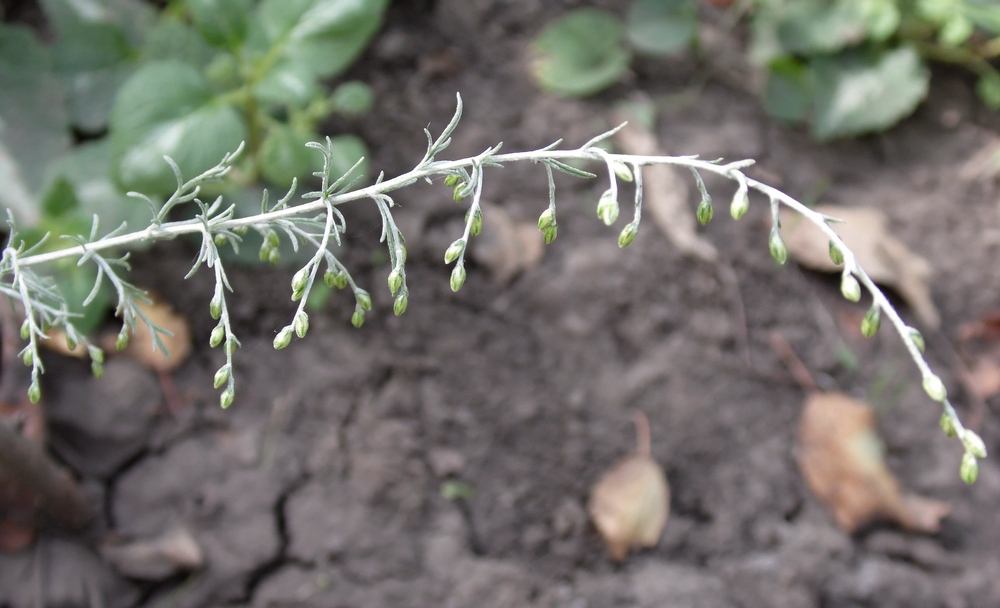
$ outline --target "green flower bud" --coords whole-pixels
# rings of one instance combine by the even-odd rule
[[[933,374],[928,374],[923,380],[922,385],[925,391],[934,401],[942,402],[947,398],[947,393],[944,385],[940,378]]]
[[[844,257],[842,252],[833,240],[830,240],[829,245],[829,256],[832,262],[836,265],[841,265],[844,261]]]
[[[338,272],[334,278],[334,286],[339,289],[344,289],[348,284],[348,275],[344,272]]]
[[[698,220],[703,226],[708,224],[714,218],[714,210],[711,199],[706,198],[701,200],[696,210],[696,216]]]
[[[230,365],[225,365],[218,369],[214,377],[214,388],[219,388],[229,380],[230,376]]]
[[[459,291],[464,284],[466,277],[466,271],[463,264],[458,264],[452,271],[450,279],[450,286],[453,292]]]
[[[66,344],[67,348],[71,351],[76,350],[78,344],[76,340],[71,337],[68,333],[66,336]]]
[[[454,188],[461,180],[460,175],[451,174],[444,177],[444,185],[450,188]]]
[[[393,309],[395,315],[400,316],[406,311],[408,304],[408,294],[406,291],[402,291],[396,298],[394,302]]]
[[[214,348],[221,344],[225,336],[225,330],[224,326],[220,324],[215,327],[212,331],[210,337],[210,346]]]
[[[539,230],[544,232],[548,227],[556,225],[556,215],[554,209],[548,208],[540,214],[537,225]]]
[[[28,340],[30,336],[30,321],[27,319],[25,319],[20,328],[20,337],[24,340]]]
[[[397,269],[393,269],[388,276],[387,281],[391,294],[395,295],[398,290],[402,287],[403,281],[402,273]]]
[[[276,231],[271,230],[267,233],[266,237],[266,241],[268,245],[272,248],[277,248],[280,244],[280,238]]]
[[[842,294],[845,299],[854,302],[860,301],[861,295],[861,287],[858,281],[849,273],[844,273],[842,278],[841,289]]]
[[[300,292],[304,290],[308,282],[310,271],[306,268],[302,268],[295,273],[291,282],[292,292]]]
[[[360,309],[356,309],[352,315],[351,322],[355,328],[359,328],[363,325],[365,317],[364,311]]]
[[[267,262],[273,265],[277,265],[280,261],[281,257],[280,251],[276,248],[270,250],[268,257]]]
[[[22,355],[23,360],[25,365],[32,368],[34,361],[34,356],[33,352],[30,347],[25,348]]]
[[[225,234],[220,233],[215,235],[214,240],[216,246],[221,247],[227,243],[228,239]]]
[[[128,345],[129,341],[129,332],[127,327],[123,327],[117,336],[116,341],[116,349],[120,351],[125,349]]]
[[[93,347],[89,349],[89,353],[92,361],[103,364],[105,360],[105,355],[103,350],[97,347]]]
[[[97,361],[92,361],[91,366],[92,374],[94,377],[99,379],[103,376],[104,368],[102,363]]]
[[[465,249],[466,244],[464,239],[458,239],[449,246],[445,253],[444,259],[446,264],[449,264],[454,262],[461,256]]]
[[[597,212],[598,217],[608,226],[613,224],[617,221],[620,211],[619,203],[613,197],[611,189],[607,189],[602,195],[598,203]]]
[[[629,183],[633,182],[633,176],[631,171],[627,165],[620,161],[612,161],[612,168],[616,176],[623,181]]]
[[[459,202],[467,196],[466,187],[466,183],[461,183],[455,186],[453,194],[453,198],[455,202]]]
[[[637,234],[638,230],[637,224],[634,221],[626,225],[619,235],[618,244],[620,248],[625,248],[633,242]]]
[[[210,302],[210,314],[212,318],[217,320],[221,317],[222,311],[222,299],[220,294],[216,294]]]
[[[955,437],[957,434],[957,430],[951,417],[947,412],[942,414],[939,422],[942,430],[947,437]]]
[[[238,346],[238,342],[234,339],[230,340],[227,340],[224,347],[226,354],[230,356],[235,353],[236,349]]]
[[[924,338],[920,332],[914,328],[910,327],[909,330],[909,335],[911,340],[918,350],[922,353],[924,352],[926,347]]]
[[[356,289],[356,299],[358,306],[365,311],[370,311],[372,307],[372,303],[370,295],[368,292],[362,289]]]
[[[734,220],[738,220],[745,216],[749,208],[749,200],[746,186],[740,185],[732,200],[730,210],[731,216]]]
[[[292,293],[291,300],[294,302],[300,301],[304,294],[304,291],[296,291]]]
[[[226,409],[230,407],[234,401],[235,393],[233,387],[228,387],[220,394],[220,405],[222,409]]]
[[[986,447],[982,439],[974,431],[966,429],[963,434],[962,439],[963,444],[967,452],[972,454],[978,458],[987,458],[987,452]]]
[[[329,269],[327,269],[324,274],[323,279],[327,287],[333,288],[335,284],[337,276],[334,272]]]
[[[868,310],[861,323],[861,333],[866,337],[873,337],[877,332],[880,326],[880,322],[881,310],[878,304],[874,305]]]
[[[245,225],[241,225],[234,228],[232,230],[234,233],[240,236],[243,236],[247,234],[249,230],[249,227]]]
[[[546,245],[551,244],[557,237],[558,229],[557,225],[554,224],[544,229],[543,234],[543,238]]]
[[[292,326],[287,326],[280,330],[273,341],[273,347],[277,350],[286,348],[290,343],[292,339]]]
[[[788,256],[787,249],[777,229],[772,229],[769,239],[769,248],[772,258],[781,265],[783,265],[787,262]]]
[[[27,394],[29,399],[31,403],[36,404],[40,401],[41,393],[40,386],[37,380],[33,380],[29,387]]]
[[[974,484],[978,476],[978,462],[976,458],[973,454],[967,452],[963,454],[960,467],[960,476],[963,481],[969,485]]]
[[[296,335],[300,338],[304,338],[309,328],[309,321],[307,313],[303,312],[298,313],[294,319],[293,324]]]
[[[473,236],[478,236],[481,232],[483,224],[483,219],[481,211],[477,209],[472,219],[470,227],[470,234]],[[465,218],[468,223],[468,211]]]
[[[262,245],[259,250],[259,257],[260,261],[265,262],[269,260],[271,252],[274,249],[265,241]]]

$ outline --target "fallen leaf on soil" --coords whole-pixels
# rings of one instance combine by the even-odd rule
[[[622,561],[633,548],[652,547],[658,543],[669,514],[669,489],[665,475],[659,464],[650,457],[648,422],[641,413],[636,419],[637,433],[639,437],[637,451],[607,471],[592,488],[589,506],[589,511],[596,528],[606,543],[610,556],[617,562]]]
[[[471,243],[470,254],[473,260],[487,267],[498,284],[505,285],[519,273],[535,266],[539,263],[544,252],[543,237],[534,223],[518,223],[502,207],[483,201],[481,205],[484,220],[482,233],[473,239]]]
[[[45,348],[62,355],[81,359],[88,357],[88,350],[84,344],[78,343],[74,349],[70,349],[68,345],[65,331],[51,327],[46,333],[48,339],[40,342]]]
[[[690,179],[690,175],[682,176],[677,168],[669,164],[643,166],[643,183],[644,191],[643,208],[649,211],[656,225],[678,249],[684,253],[709,262],[717,260],[719,254],[713,245],[699,236],[696,230],[696,219],[689,202],[689,188],[684,176]],[[628,125],[618,132],[617,140],[625,154],[645,156],[665,154],[658,143],[655,135],[639,126],[640,121],[632,120],[628,115],[620,114],[615,119],[619,122],[629,121]]]
[[[840,393],[812,393],[806,400],[799,431],[801,446],[799,461],[801,471],[813,493],[831,509],[838,525],[849,533],[877,518],[885,518],[896,522],[908,529],[931,533],[939,531],[941,519],[948,514],[950,508],[947,503],[911,495],[903,496],[898,483],[884,462],[884,448],[875,428],[875,415],[866,404]]]
[[[964,379],[965,385],[981,399],[988,399],[1000,393],[1000,312],[993,311],[982,316],[976,321],[963,324],[958,331],[958,352],[969,367]]]
[[[138,301],[138,306],[151,322],[167,330],[173,334],[160,336],[167,349],[167,354],[160,348],[153,350],[154,343],[152,335],[147,325],[139,319],[136,331],[130,336],[129,343],[124,352],[143,365],[156,371],[169,372],[177,368],[187,359],[191,352],[191,334],[188,322],[185,318],[179,315],[165,302],[152,298],[152,303]],[[109,351],[115,351],[115,336],[111,336],[103,346]]]
[[[101,555],[126,577],[146,580],[163,580],[179,572],[201,569],[205,563],[203,551],[190,531],[182,525],[175,525],[157,537],[131,540],[123,542],[110,541],[105,543],[100,550]]]
[[[928,283],[931,272],[930,263],[914,253],[888,231],[888,218],[876,209],[820,205],[813,208],[817,212],[844,220],[829,224],[855,255],[858,263],[875,282],[893,288],[901,295],[928,328],[937,328],[940,324],[940,316],[932,300]],[[840,272],[842,267],[833,263],[829,255],[829,241],[815,225],[794,211],[781,209],[782,234],[790,256],[800,264],[808,268],[824,272]]]

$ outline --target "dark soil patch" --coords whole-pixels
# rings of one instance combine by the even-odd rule
[[[108,364],[108,379],[89,381],[82,366],[53,363],[47,378],[56,449],[105,505],[106,527],[120,534],[149,535],[179,521],[192,529],[207,553],[208,568],[189,577],[147,587],[119,578],[81,541],[47,538],[25,554],[0,557],[0,605],[102,606],[156,606],[741,607],[983,607],[1000,605],[999,469],[994,458],[982,462],[979,482],[969,489],[958,479],[959,446],[939,433],[937,407],[922,394],[916,372],[892,331],[864,342],[838,321],[866,309],[842,301],[832,280],[774,264],[767,253],[767,210],[759,199],[739,224],[720,216],[705,232],[737,274],[747,323],[734,316],[733,293],[715,267],[680,256],[649,221],[628,250],[592,216],[602,184],[560,180],[560,235],[539,265],[502,287],[475,265],[462,292],[453,295],[441,257],[463,212],[441,185],[413,187],[395,196],[409,249],[410,308],[402,318],[392,316],[374,210],[360,203],[349,217],[351,269],[375,297],[375,309],[359,331],[348,324],[352,303],[342,294],[312,318],[310,335],[279,354],[270,347],[274,331],[290,319],[289,270],[234,270],[236,316],[244,345],[237,354],[238,399],[229,411],[220,411],[210,378],[223,359],[208,348],[210,277],[181,280],[192,252],[179,242],[138,257],[137,276],[188,315],[202,341],[175,379],[189,404],[175,417],[106,384],[117,375],[136,383],[155,382],[125,362]],[[942,332],[928,334],[929,358],[956,394],[949,341],[957,325],[997,307],[1000,296],[997,191],[993,182],[962,177],[967,160],[997,141],[997,122],[975,103],[967,82],[940,73],[931,101],[888,134],[822,146],[767,119],[751,96],[712,75],[705,81],[689,60],[639,67],[627,82],[589,102],[558,100],[538,94],[526,76],[527,42],[566,2],[437,1],[395,4],[388,24],[354,74],[374,84],[378,109],[357,123],[331,126],[358,132],[373,146],[373,165],[392,175],[406,171],[424,152],[423,126],[436,130],[447,122],[459,90],[467,109],[448,156],[475,154],[502,139],[509,150],[534,149],[561,137],[577,145],[607,127],[606,116],[615,102],[641,92],[659,102],[659,137],[670,153],[759,160],[751,174],[806,200],[823,188],[823,201],[878,207],[890,216],[895,233],[935,266],[934,296],[944,319]],[[767,344],[770,332],[781,332],[816,374],[878,408],[891,466],[907,489],[953,502],[943,534],[924,537],[879,524],[854,537],[844,534],[804,486],[794,462],[795,435],[802,395]],[[631,415],[638,408],[651,419],[654,456],[667,466],[673,509],[662,544],[614,567],[584,514],[588,485],[632,447]],[[511,166],[486,173],[486,197],[523,221],[536,218],[547,200],[544,172],[536,166]],[[992,452],[1000,452],[995,411],[989,411],[980,428]],[[440,493],[445,482],[467,483],[472,496],[449,502]],[[835,351],[843,340],[860,359],[857,370],[842,368]],[[728,198],[730,185],[710,182],[720,201]],[[752,366],[739,345],[745,330]],[[108,425],[88,425],[80,410]]]

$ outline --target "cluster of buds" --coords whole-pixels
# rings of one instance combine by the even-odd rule
[[[276,231],[272,230],[268,230],[264,236],[263,242],[259,251],[259,260],[275,265],[280,262],[281,256],[279,249],[280,243],[280,238]]]

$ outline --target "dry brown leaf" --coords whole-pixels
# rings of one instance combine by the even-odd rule
[[[958,330],[958,350],[963,360],[969,367],[962,375],[965,386],[983,400],[988,399],[1000,393],[1000,312],[991,311],[975,321],[962,324]]]
[[[505,285],[519,273],[535,266],[539,263],[544,252],[544,244],[542,235],[534,223],[518,223],[502,207],[483,201],[481,205],[485,220],[481,234],[471,241],[470,255],[476,262],[487,267],[498,284]]]
[[[876,283],[893,288],[903,297],[927,327],[936,329],[940,324],[940,316],[932,300],[928,282],[932,270],[929,262],[912,252],[898,239],[889,232],[887,216],[875,209],[821,205],[813,210],[846,221],[829,224],[855,255],[858,263]],[[800,264],[811,269],[826,272],[840,272],[843,268],[834,264],[829,257],[829,243],[818,227],[792,210],[781,209],[782,234],[790,256]]]
[[[136,332],[131,335],[129,343],[124,352],[143,365],[156,371],[169,372],[177,368],[187,359],[191,352],[191,333],[187,319],[175,313],[170,306],[154,297],[152,303],[138,301],[139,307],[151,322],[171,332],[172,336],[160,335],[167,349],[166,355],[160,347],[153,351],[154,341],[147,325],[140,320]],[[114,351],[114,336],[105,347],[109,351]]]
[[[904,496],[896,480],[884,462],[884,448],[875,428],[875,415],[866,404],[841,393],[812,393],[806,400],[799,431],[801,446],[799,461],[801,471],[813,493],[831,509],[839,526],[848,532],[853,532],[863,525],[877,518],[885,518],[896,522],[908,529],[931,533],[939,531],[941,519],[950,511],[947,503],[916,496]]]
[[[81,343],[77,343],[74,349],[70,349],[67,343],[66,332],[61,329],[51,328],[46,333],[49,339],[39,342],[46,348],[62,355],[82,359],[88,357],[88,351],[85,345]]]
[[[108,541],[100,549],[102,557],[108,561],[124,576],[146,580],[162,580],[179,572],[197,570],[204,566],[204,554],[192,533],[183,525],[175,525],[156,538],[135,539],[126,541]]]
[[[620,562],[635,548],[654,546],[658,543],[669,514],[669,489],[665,475],[659,464],[650,457],[648,422],[641,413],[636,420],[638,438],[638,450],[606,472],[592,488],[589,506],[589,511],[596,528],[601,535],[613,560]]]

